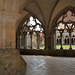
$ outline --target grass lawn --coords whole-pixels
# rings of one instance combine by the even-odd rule
[[[44,49],[46,47],[40,47],[40,49]]]
[[[63,45],[63,49],[69,49],[70,45]],[[61,45],[56,45],[56,49],[60,49]],[[75,45],[72,45],[72,49],[74,47],[75,49]]]

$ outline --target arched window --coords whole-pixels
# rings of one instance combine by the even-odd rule
[[[73,34],[72,39],[72,45],[75,45],[75,36]]]
[[[45,39],[44,30],[41,23],[38,19],[33,17],[34,16],[30,16],[27,20],[25,20],[21,28],[20,33],[20,44],[19,48],[22,49],[39,49],[37,50],[41,49],[44,49],[45,47]]]
[[[60,34],[61,44],[60,44],[60,48],[59,47],[59,45],[56,44],[56,49],[66,49],[71,49],[69,50],[75,49],[74,39],[74,35],[72,38],[72,34],[75,35],[75,12],[71,10],[68,10],[64,12],[58,19],[56,23],[56,28],[55,26],[56,35],[55,33],[56,37]],[[59,33],[59,34],[58,35],[58,33]],[[68,37],[65,37],[66,36]]]
[[[64,40],[64,42],[65,40],[64,45],[69,45],[69,37],[67,35]]]
[[[61,43],[60,35],[59,37],[58,35],[57,41],[57,45],[60,45]]]

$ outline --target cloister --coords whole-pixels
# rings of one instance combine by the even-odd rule
[[[44,60],[42,61],[45,61],[47,60],[51,65],[53,61],[53,66],[55,60],[62,61],[61,58],[61,57],[65,57],[63,58],[64,64],[61,62],[63,65],[69,62],[65,61],[68,59],[66,57],[72,57],[70,58],[75,57],[75,0],[0,0],[0,68],[0,75],[23,75],[26,73],[27,65],[28,62],[25,61],[30,61],[32,64],[31,60],[38,58],[36,63],[35,63],[35,59],[33,66],[35,64],[37,63],[38,65],[38,61],[39,63],[43,62],[41,61],[42,59],[39,62],[39,57],[44,56],[42,57]],[[40,75],[37,73],[33,73],[30,75]],[[53,71],[54,70],[51,70],[51,74],[54,74]],[[57,68],[61,68],[60,67],[57,62],[56,66],[57,64],[59,67]],[[60,58],[56,58],[57,55]],[[45,74],[43,74],[39,73],[42,75],[47,75]],[[73,74],[71,73],[70,75],[74,75],[74,72]],[[64,75],[67,75],[65,72]],[[44,66],[42,65],[42,67],[46,67]],[[53,58],[54,60],[50,59]],[[65,69],[67,67],[66,65]],[[62,67],[61,71],[63,69]],[[69,61],[72,59],[68,60]],[[74,58],[73,61],[74,63]],[[28,75],[28,70],[27,73]],[[55,55],[55,59],[54,57]],[[66,58],[66,60],[64,60],[65,59]],[[31,59],[29,60],[27,59]],[[53,68],[55,68],[54,66]],[[60,75],[59,73],[58,75]],[[48,58],[45,58],[46,57]],[[48,72],[47,74],[48,75]]]

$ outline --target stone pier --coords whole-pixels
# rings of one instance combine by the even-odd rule
[[[26,68],[26,64],[22,57],[20,56],[20,52],[17,50],[0,50],[0,75],[24,75],[25,73]]]

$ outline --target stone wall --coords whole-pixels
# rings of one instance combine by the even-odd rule
[[[56,56],[69,57],[75,57],[75,50],[49,50],[49,55],[52,56]]]
[[[17,25],[16,27],[17,23],[17,20],[20,18],[19,9],[20,0],[0,0],[0,75],[23,75],[25,71],[26,67],[26,63],[25,62],[20,55],[20,53],[17,49],[16,51],[16,29]]]

